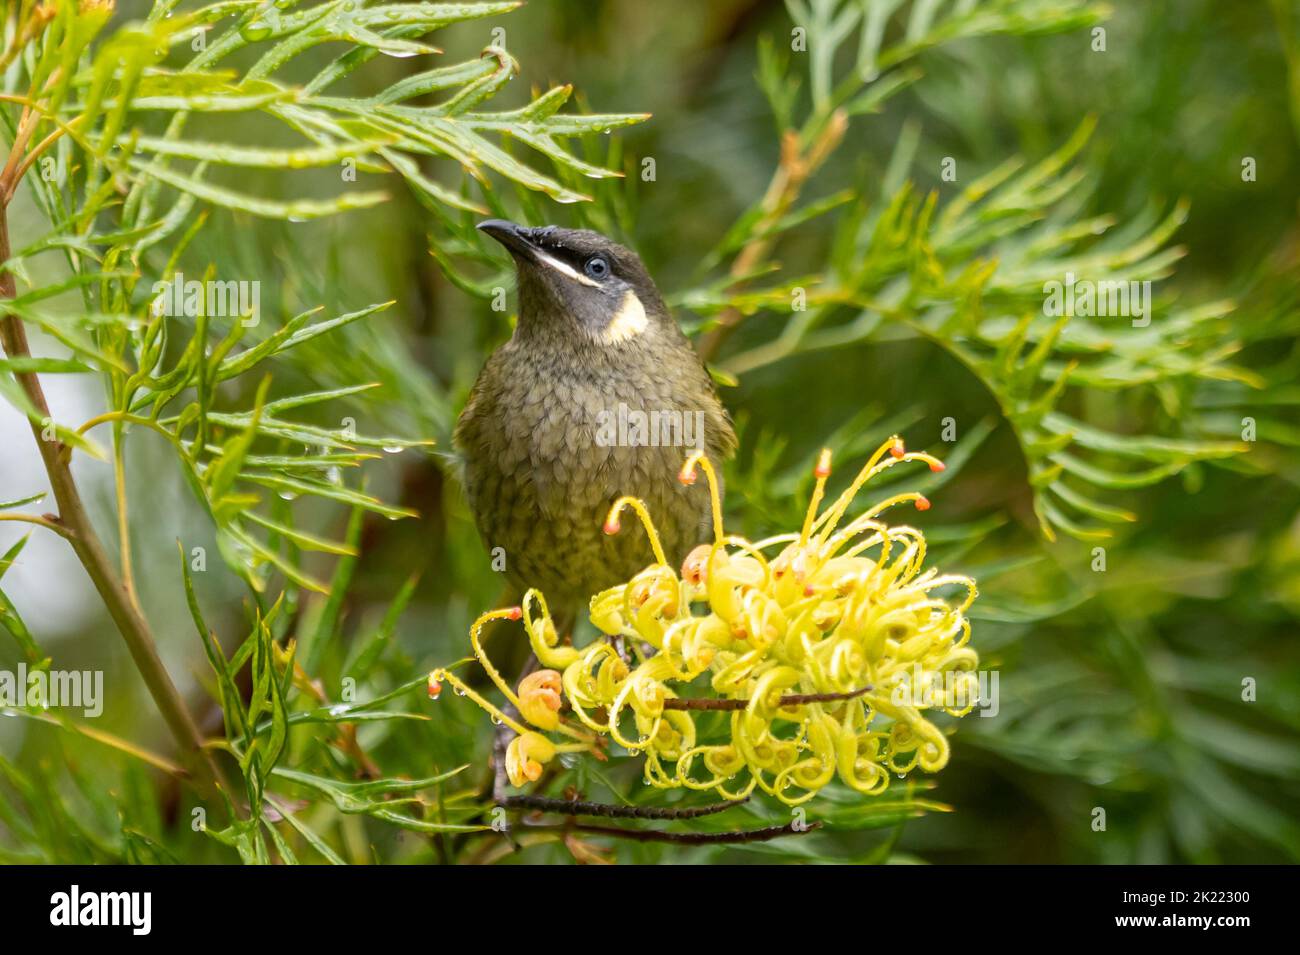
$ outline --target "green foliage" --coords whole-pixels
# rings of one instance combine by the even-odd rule
[[[565,202],[584,198],[490,142],[489,135],[519,139],[559,165],[593,177],[612,174],[572,157],[556,138],[599,132],[637,120],[630,116],[567,116],[559,113],[570,88],[557,88],[523,109],[484,113],[480,108],[518,71],[518,64],[502,50],[491,48],[478,60],[419,74],[369,97],[329,96],[325,92],[379,53],[406,56],[433,50],[412,40],[455,23],[510,12],[517,3],[395,4],[371,7],[339,0],[296,10],[298,3],[216,3],[173,16],[177,3],[159,0],[143,22],[127,22],[92,46],[109,10],[78,12],[76,2],[60,3],[38,39],[14,55],[8,86],[31,91],[25,102],[58,133],[54,178],[28,177],[53,231],[17,252],[5,266],[21,276],[39,253],[61,250],[71,271],[67,280],[20,294],[8,304],[13,313],[66,344],[81,362],[30,366],[39,371],[101,371],[109,383],[116,444],[128,425],[152,428],[174,445],[187,480],[220,530],[221,554],[260,591],[270,568],[311,589],[325,588],[298,567],[297,550],[338,552],[338,546],[253,509],[267,488],[287,497],[319,497],[369,508],[390,517],[410,516],[344,484],[339,471],[367,460],[366,448],[399,450],[422,441],[318,428],[281,417],[283,412],[357,393],[367,385],[285,396],[243,412],[217,412],[217,387],[316,337],[385,309],[391,302],[316,322],[318,308],[296,315],[256,344],[236,350],[259,315],[208,315],[211,293],[195,303],[190,339],[177,343],[168,309],[157,307],[160,284],[172,281],[179,258],[202,221],[197,204],[298,221],[383,202],[383,191],[343,189],[329,199],[270,200],[234,190],[209,178],[212,165],[294,170],[351,161],[359,168],[399,173],[428,207],[485,212],[482,206],[433,182],[420,169],[421,156],[450,160],[485,188],[488,170]],[[250,113],[286,124],[309,144],[284,150],[184,138],[206,113]],[[278,79],[295,60],[320,44],[343,40],[352,46],[302,85]],[[81,291],[83,314],[53,314],[41,303],[69,289]],[[39,424],[42,416],[12,383],[13,361],[0,371],[4,393]],[[102,456],[83,430],[57,424],[60,440]],[[5,114],[11,136],[28,138],[30,115]],[[17,29],[48,16],[30,5],[13,18]],[[250,50],[259,53],[251,67],[236,71],[222,66]],[[252,454],[257,438],[277,441],[272,453]],[[412,106],[408,102],[437,93],[446,98],[436,105]],[[283,454],[289,444],[309,446],[315,453]]]
[[[323,318],[318,305],[285,320],[251,343],[244,338],[262,319],[255,311],[212,310],[211,285],[223,280],[214,264],[203,272],[206,293],[187,300],[179,266],[212,209],[296,222],[372,206],[389,198],[385,191],[350,187],[357,173],[399,175],[425,207],[440,216],[487,213],[471,192],[492,193],[494,176],[566,203],[587,198],[493,140],[520,141],[560,171],[598,178],[615,174],[569,153],[567,140],[637,122],[642,116],[563,114],[571,87],[557,87],[520,109],[489,111],[488,103],[519,71],[517,60],[492,45],[478,58],[416,74],[366,97],[334,93],[334,88],[378,54],[400,57],[436,52],[418,39],[459,22],[509,13],[518,3],[308,4],[238,0],[179,10],[178,0],[157,0],[143,19],[109,25],[113,4],[66,0],[47,7],[25,2],[5,15],[5,121],[18,174],[5,176],[6,206],[23,174],[51,230],[13,252],[2,267],[32,287],[6,300],[6,311],[66,346],[73,358],[6,357],[0,367],[0,392],[33,422],[76,450],[116,462],[120,525],[130,528],[125,479],[125,440],[131,432],[153,432],[170,446],[181,474],[211,522],[222,557],[258,597],[250,634],[230,658],[203,621],[183,551],[186,594],[212,672],[230,751],[237,756],[247,792],[228,804],[236,821],[208,832],[249,862],[297,859],[274,822],[283,822],[330,862],[339,856],[290,811],[278,813],[267,788],[272,777],[333,799],[340,809],[418,831],[474,831],[482,827],[420,820],[397,809],[452,774],[411,781],[376,779],[358,788],[283,767],[292,726],[350,724],[413,717],[380,709],[388,695],[369,704],[289,713],[308,680],[295,681],[295,659],[281,654],[282,620],[299,589],[327,593],[330,587],[303,568],[306,553],[354,556],[356,543],[332,540],[299,526],[293,501],[321,500],[394,519],[416,515],[343,480],[344,469],[432,441],[319,426],[296,418],[301,409],[358,395],[375,382],[272,396],[272,370],[294,348],[388,309],[390,301]],[[109,397],[106,412],[77,427],[51,421],[14,376],[32,373],[98,374]],[[231,185],[222,168],[295,170],[340,167],[342,185],[326,197],[266,198]],[[251,129],[260,120],[282,124],[301,140],[283,148],[186,136],[231,112]],[[51,665],[9,599],[0,594],[3,624],[32,665]],[[348,45],[303,83],[286,78],[295,63],[322,44]],[[32,277],[51,253],[63,259],[65,276],[49,283]],[[438,182],[427,168],[442,160],[465,182],[456,189]],[[100,424],[112,424],[112,449],[105,449],[87,433]],[[38,785],[14,768],[9,779],[23,793]],[[269,604],[260,596],[274,582],[291,590]],[[12,830],[19,842],[42,840],[24,824]],[[79,295],[80,306],[56,311],[48,303]],[[123,538],[120,557],[130,587],[131,552]],[[5,569],[18,557],[26,537],[5,554]],[[31,497],[4,503],[6,511],[37,501]],[[358,663],[373,669],[376,651]],[[249,401],[232,409],[232,395]],[[240,384],[261,375],[254,389]]]
[[[60,0],[40,25],[35,2],[10,4],[0,44],[0,120],[27,163],[3,204],[36,204],[4,268],[19,284],[6,308],[41,338],[40,355],[0,358],[2,397],[73,450],[115,465],[118,567],[186,595],[193,626],[169,652],[207,659],[201,681],[237,782],[228,809],[200,796],[208,831],[164,819],[161,777],[180,773],[175,759],[139,744],[146,719],[98,724],[22,707],[23,750],[0,761],[0,852],[11,861],[464,861],[593,859],[603,848],[545,826],[490,836],[489,734],[462,699],[423,700],[424,671],[465,653],[466,624],[500,597],[444,456],[389,452],[445,441],[462,395],[505,323],[483,304],[508,282],[508,264],[473,231],[483,214],[595,227],[637,246],[711,363],[741,428],[743,454],[728,473],[728,520],[752,537],[797,524],[817,446],[834,447],[838,478],[894,431],[942,456],[948,469],[875,489],[924,491],[937,505],[922,521],[936,563],[979,580],[972,645],[1002,676],[999,717],[968,719],[941,782],[867,802],[832,785],[809,815],[823,826],[805,836],[731,847],[617,843],[623,861],[840,860],[1256,861],[1296,858],[1300,721],[1295,666],[1298,458],[1295,238],[1286,184],[1296,173],[1295,30],[1282,3],[1224,14],[1204,0],[1112,9],[1086,0],[791,0],[741,24],[703,3],[649,33],[618,5],[305,2],[138,3],[133,10]],[[180,533],[156,524],[135,454],[156,435],[247,596],[218,587],[169,550]],[[78,666],[5,577],[54,526],[37,526],[0,555],[0,626],[28,667]],[[263,278],[262,322],[228,314],[158,315],[156,286],[181,271],[201,279]],[[1152,281],[1151,321],[1044,313],[1046,282]],[[626,807],[683,805],[642,785],[637,759],[559,764],[547,787]],[[22,385],[26,374],[94,377],[106,412],[89,422],[48,422]],[[713,833],[788,823],[790,815],[759,801],[663,829]],[[510,99],[523,60],[531,77],[576,70],[596,101],[655,113],[594,114],[564,85]],[[0,513],[40,524],[35,488],[4,489]],[[701,36],[719,37],[706,75],[681,68]],[[1260,75],[1222,69],[1244,47],[1259,51]],[[1237,152],[1261,156],[1259,183],[1242,185]],[[430,69],[430,38],[465,53]],[[1095,26],[1110,29],[1110,52],[1088,51]],[[1109,832],[1089,829],[1094,806],[1108,809]],[[487,37],[498,22],[511,32],[510,52]],[[645,158],[657,158],[658,181],[641,179]],[[182,629],[151,605],[159,631]]]

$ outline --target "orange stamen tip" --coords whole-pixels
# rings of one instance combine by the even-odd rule
[[[919,496],[914,503],[915,508],[919,511],[925,511],[930,509],[931,503],[927,497]]]
[[[621,524],[616,518],[608,519],[603,526],[603,532],[607,535],[613,535],[618,534],[621,529]]]
[[[831,470],[831,450],[827,448],[821,451],[817,464],[814,470],[814,476],[819,479],[829,477]]]
[[[427,693],[429,697],[436,699],[441,693],[443,688],[441,683],[431,674],[428,679],[427,684]]]
[[[679,473],[678,478],[679,482],[688,486],[693,485],[697,479],[697,474],[693,469],[691,470],[684,469]]]
[[[905,452],[905,447],[901,439],[898,439],[890,448],[889,453],[896,459],[904,457]]]
[[[814,587],[810,584],[805,586],[804,591],[804,595],[810,597],[814,595],[816,591]]]
[[[508,608],[506,616],[508,620],[516,621],[521,619],[523,612],[521,606],[515,606]]]
[[[946,465],[940,461],[932,461],[929,465],[931,472],[941,472],[946,469]]]

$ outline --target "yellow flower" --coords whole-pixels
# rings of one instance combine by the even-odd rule
[[[822,452],[815,470],[815,487],[801,529],[753,542],[723,531],[719,483],[709,460],[697,451],[688,457],[678,478],[691,485],[702,468],[709,481],[715,539],[690,551],[678,573],[668,563],[647,508],[635,497],[616,500],[604,523],[606,533],[620,532],[619,512],[631,508],[646,528],[655,561],[629,581],[592,597],[590,619],[606,637],[582,647],[560,646],[542,594],[529,590],[521,607],[485,613],[471,630],[471,644],[490,677],[531,726],[574,739],[559,746],[507,717],[475,693],[470,697],[519,733],[507,751],[507,772],[515,786],[536,780],[556,752],[599,752],[596,738],[558,718],[564,699],[581,726],[644,758],[644,781],[654,787],[711,790],[730,800],[759,789],[792,806],[809,800],[834,779],[864,795],[884,793],[894,775],[941,770],[951,755],[947,737],[925,714],[937,709],[959,718],[971,709],[978,656],[967,646],[971,628],[965,614],[977,595],[971,579],[924,569],[927,540],[917,528],[884,523],[883,512],[902,503],[926,511],[931,502],[916,492],[896,494],[852,517],[847,512],[868,480],[897,464],[920,461],[939,472],[944,465],[926,453],[907,452],[899,438],[888,439],[841,494],[823,508],[831,454]],[[546,668],[520,681],[516,698],[483,654],[478,635],[486,619],[521,616],[536,655]],[[964,589],[964,598],[952,604],[940,591]],[[938,682],[954,692],[937,694],[927,688]]]
[[[554,730],[559,724],[558,712],[562,701],[562,675],[556,670],[544,669],[531,673],[521,681],[518,688],[519,706],[520,713],[531,724],[539,729]]]
[[[552,760],[556,754],[556,746],[539,733],[529,731],[519,735],[512,740],[507,749],[506,762],[507,775],[512,785],[519,787],[538,780],[542,774],[544,765]]]

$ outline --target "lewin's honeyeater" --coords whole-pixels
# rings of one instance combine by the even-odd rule
[[[657,525],[668,559],[677,562],[706,536],[709,509],[704,485],[684,486],[677,477],[688,452],[699,447],[717,461],[730,455],[737,439],[705,368],[674,320],[637,254],[595,232],[554,227],[530,228],[491,219],[478,227],[510,250],[518,275],[519,315],[512,338],[490,356],[475,383],[454,435],[464,460],[467,496],[488,549],[503,548],[508,576],[515,586],[540,588],[553,606],[579,609],[596,592],[626,580],[654,561],[644,531],[629,521],[616,536],[601,532],[608,507],[623,493],[644,499]]]

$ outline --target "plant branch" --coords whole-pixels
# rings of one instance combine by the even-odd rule
[[[669,698],[664,701],[664,710],[738,711],[746,709],[752,701],[744,699],[707,698]],[[839,693],[795,694],[785,695],[779,698],[777,706],[784,707],[803,705],[810,703],[829,702],[853,699],[873,690],[873,685],[867,685],[855,690]]]
[[[697,807],[661,807],[623,806],[606,803],[563,799],[527,794],[507,796],[497,803],[506,808],[534,810],[574,816],[589,816],[611,818],[634,818],[659,820],[690,819],[719,813],[747,802],[747,798],[731,800]]]
[[[793,822],[787,825],[729,832],[697,833],[682,833],[648,829],[630,829],[614,826],[580,823],[529,827],[529,831],[543,831],[580,832],[626,839],[641,842],[660,842],[686,845],[739,844],[768,841],[787,835],[804,835],[820,827],[821,822],[811,822],[800,825]]]
[[[7,205],[12,199],[20,182],[27,171],[39,158],[43,152],[65,133],[65,127],[56,129],[38,144],[30,149],[25,157],[15,170],[12,177],[4,187],[4,191],[0,195],[0,201]]]
[[[797,200],[805,184],[841,142],[848,127],[847,114],[842,110],[836,110],[810,145],[805,148],[798,133],[787,129],[782,137],[780,161],[761,202],[762,214],[751,230],[751,237],[733,261],[730,271],[733,282],[730,288],[735,289],[765,261],[774,243],[771,231],[786,215]],[[733,306],[721,312],[714,327],[701,339],[698,350],[701,359],[707,363],[715,358],[721,346],[743,319],[745,313]]]
[[[5,513],[0,515],[0,521],[10,521],[28,523],[46,528],[71,541],[71,534],[67,527],[63,526],[55,515],[37,515]]]
[[[202,789],[215,797],[217,788],[234,795],[213,755],[204,748],[199,730],[159,656],[150,627],[122,583],[88,517],[70,469],[71,449],[62,442],[43,440],[41,422],[33,419],[30,424],[59,509],[57,520],[107,608],[171,734],[183,752],[187,766]],[[0,343],[8,357],[21,359],[31,357],[24,326],[16,314],[0,314]],[[49,418],[48,405],[36,372],[14,372],[19,385],[42,418]],[[11,255],[6,206],[0,205],[0,262],[7,261]],[[0,272],[0,302],[15,297],[16,289],[13,272]]]

